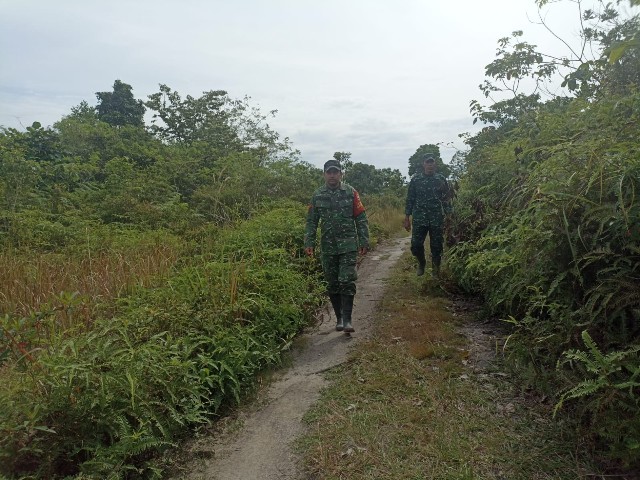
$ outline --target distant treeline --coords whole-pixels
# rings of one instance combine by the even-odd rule
[[[145,102],[135,99],[130,85],[116,79],[111,92],[97,92],[98,105],[93,107],[84,101],[51,127],[44,128],[37,121],[23,131],[12,128],[0,128],[0,244],[5,246],[53,249],[75,242],[82,231],[94,224],[116,224],[156,229],[165,228],[178,233],[210,223],[220,226],[249,216],[262,202],[285,197],[306,202],[321,179],[321,170],[302,160],[287,138],[281,138],[267,123],[268,117],[250,104],[248,99],[236,100],[223,91],[207,91],[199,99],[188,95],[184,98],[164,85]],[[399,170],[379,169],[365,163],[349,163],[348,180],[364,194],[384,194],[401,195],[405,180]],[[144,123],[145,112],[152,113],[150,126]]]

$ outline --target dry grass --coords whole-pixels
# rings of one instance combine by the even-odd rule
[[[373,233],[383,237],[388,237],[403,231],[402,226],[404,215],[401,208],[391,205],[377,204],[375,203],[368,207],[367,214]]]
[[[496,365],[489,371],[474,370],[469,364],[467,339],[459,333],[460,319],[450,313],[451,302],[433,280],[415,278],[412,262],[406,258],[383,300],[375,337],[357,346],[348,364],[331,375],[332,382],[320,401],[307,416],[309,431],[300,443],[310,474],[319,479],[579,479],[586,470],[574,458],[571,444],[563,439],[562,430],[551,420],[551,405],[536,403],[518,393]]]
[[[79,292],[83,295],[104,299],[113,299],[134,285],[144,285],[152,279],[167,272],[177,259],[177,254],[171,247],[157,246],[126,252],[102,252],[95,254],[87,254],[81,257],[73,257],[51,254],[40,254],[28,257],[0,254],[0,271],[5,272],[0,279],[0,310],[25,316],[39,308],[61,292]]]

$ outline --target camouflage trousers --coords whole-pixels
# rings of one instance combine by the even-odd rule
[[[357,252],[354,251],[336,255],[323,254],[321,258],[324,275],[328,285],[327,289],[329,294],[356,295],[356,287],[357,273],[356,268]]]
[[[412,254],[420,261],[425,261],[425,251],[424,242],[428,234],[431,256],[438,264],[442,256],[444,240],[443,235],[443,227],[442,222],[427,222],[423,224],[414,224],[412,228],[411,249]]]

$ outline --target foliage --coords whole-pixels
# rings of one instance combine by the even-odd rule
[[[56,131],[50,128],[43,128],[39,122],[33,122],[32,126],[26,127],[25,132],[21,132],[13,128],[1,128],[0,130],[5,138],[5,148],[21,152],[24,156],[25,160],[39,162],[52,161],[58,159],[62,153],[62,149],[59,136]]]
[[[118,126],[131,125],[141,127],[144,125],[144,118],[145,108],[141,100],[136,100],[133,96],[131,86],[116,79],[113,86],[113,92],[97,92],[96,96],[99,102],[96,108],[97,118],[113,126]]]
[[[153,112],[151,130],[157,137],[168,143],[191,147],[191,152],[203,157],[206,167],[213,167],[217,157],[224,157],[235,152],[251,152],[258,157],[260,164],[297,153],[292,151],[288,137],[281,140],[279,134],[271,129],[266,121],[268,116],[261,114],[258,109],[250,106],[248,96],[240,100],[231,99],[225,91],[220,90],[204,92],[198,99],[188,95],[183,99],[178,92],[171,90],[168,86],[161,84],[159,92],[151,95],[145,105]],[[271,111],[269,116],[274,116],[277,111]]]
[[[619,458],[626,464],[633,462],[640,447],[640,421],[636,413],[640,407],[640,344],[633,345],[626,349],[603,354],[586,330],[581,333],[587,351],[574,349],[565,352],[559,366],[567,364],[581,371],[581,376],[587,378],[563,392],[556,406],[556,413],[567,400],[582,401],[579,413],[585,417],[588,424],[594,423],[597,429],[592,435],[607,439],[612,457]],[[622,412],[627,420],[621,424],[617,418]],[[600,417],[597,421],[591,420],[592,416]]]
[[[36,123],[24,131],[0,130],[0,266],[10,274],[4,276],[0,330],[0,404],[0,475],[41,477],[147,478],[161,475],[148,459],[197,426],[224,412],[251,390],[257,371],[278,361],[321,300],[322,285],[317,262],[301,254],[306,200],[322,179],[320,170],[298,159],[298,153],[265,122],[266,118],[245,99],[236,101],[219,92],[205,92],[202,98],[183,97],[165,86],[146,103],[157,115],[150,130],[136,121],[141,103],[133,99],[130,86],[116,80],[113,92],[102,92],[98,109],[83,102],[48,130]]]
[[[522,40],[523,31],[515,31],[508,37],[501,38],[498,42],[497,58],[485,67],[486,80],[479,86],[484,96],[492,100],[494,105],[516,106],[531,107],[544,95],[548,100],[557,97],[557,83],[571,92],[586,98],[596,95],[606,87],[611,67],[608,61],[610,51],[618,49],[621,44],[625,45],[638,29],[637,19],[623,19],[613,4],[599,0],[590,2],[579,0],[573,2],[579,24],[577,44],[571,39],[561,39],[550,29],[545,20],[546,14],[541,10],[555,2],[539,1],[539,23],[552,33],[564,48],[564,52],[551,55]],[[492,107],[486,111],[478,102],[472,101],[472,112],[477,119],[488,121],[487,115],[499,111]],[[634,55],[627,51],[625,62],[629,67],[629,71],[633,71],[637,61],[632,59]],[[530,94],[521,93],[529,88]]]
[[[403,193],[403,189],[405,182],[405,178],[398,169],[392,169],[388,168],[378,169],[375,166],[362,163],[354,163],[344,177],[345,181],[351,185],[362,195],[376,194],[380,195],[386,193],[400,195]]]
[[[167,85],[160,85],[160,92],[150,95],[146,105],[150,110],[154,111],[151,131],[161,139],[170,143],[191,144],[201,141],[215,141],[214,145],[220,149],[228,148],[232,151],[240,148],[239,140],[233,131],[231,124],[231,119],[235,113],[226,91],[209,91],[199,98],[194,98],[189,95],[183,100],[178,92],[174,92]]]
[[[584,419],[583,429],[593,435],[594,454],[638,464],[640,452],[636,445],[638,408],[635,367],[640,330],[640,231],[640,209],[638,201],[640,170],[638,115],[640,80],[636,74],[637,51],[630,47],[612,64],[608,60],[611,47],[638,31],[638,16],[620,22],[610,5],[599,12],[586,12],[585,25],[600,20],[599,29],[583,31],[583,40],[600,45],[595,59],[576,58],[576,64],[549,64],[545,72],[537,53],[519,40],[508,52],[506,39],[501,40],[500,59],[489,66],[487,72],[497,82],[518,81],[532,73],[547,81],[563,65],[572,71],[564,76],[572,96],[542,99],[537,84],[529,94],[512,89],[513,98],[497,101],[488,109],[472,104],[477,119],[494,124],[466,140],[470,149],[458,158],[455,166],[459,187],[450,241],[456,244],[450,252],[449,267],[462,287],[485,297],[489,311],[506,319],[514,328],[504,349],[524,382],[560,399],[559,406],[570,400],[574,411]],[[599,358],[614,365],[623,359],[627,366],[610,373],[595,372],[590,365]],[[610,433],[616,431],[628,436],[629,443]],[[575,353],[586,342],[589,354]],[[485,83],[484,94],[495,92],[489,83]],[[587,366],[569,370],[568,365]],[[603,356],[595,354],[596,343]],[[559,361],[569,357],[570,363]]]
[[[114,92],[100,92],[101,105],[94,109],[84,101],[50,129],[44,129],[36,123],[23,132],[8,128],[0,131],[0,236],[5,245],[52,249],[72,244],[82,237],[83,218],[107,224],[125,224],[145,229],[167,229],[179,235],[200,228],[206,222],[213,222],[220,226],[249,217],[265,199],[284,196],[305,201],[317,181],[317,169],[297,158],[298,153],[265,122],[266,118],[245,99],[233,100],[222,92],[206,92],[201,98],[183,97],[163,84],[160,93],[150,96],[147,106],[155,112],[155,120],[149,131],[131,117],[141,102],[133,99],[130,86],[118,80],[114,84]],[[65,228],[38,228],[44,231],[32,245],[21,232],[28,232],[32,217],[48,218],[64,218]]]
[[[406,233],[403,228],[405,193],[397,194],[396,192],[380,195],[370,195],[364,200],[369,223],[370,237],[370,242],[373,248],[380,241],[398,234],[400,232]]]
[[[267,365],[277,363],[281,352],[289,347],[292,337],[301,329],[320,300],[317,268],[300,256],[305,210],[301,205],[292,204],[269,210],[233,230],[223,231],[217,246],[176,272],[164,286],[138,289],[121,299],[113,315],[97,319],[93,328],[83,334],[51,336],[42,349],[4,359],[0,420],[0,452],[3,475],[36,475],[45,479],[78,474],[115,478],[153,474],[153,466],[147,463],[150,454],[169,446],[194,425],[206,422],[224,407],[238,401],[245,390],[251,386],[256,373]],[[3,332],[9,332],[8,316],[4,321]]]

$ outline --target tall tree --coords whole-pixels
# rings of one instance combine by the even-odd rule
[[[399,169],[384,168],[377,171],[381,179],[382,187],[383,191],[396,192],[401,192],[401,189],[405,186],[406,180]]]
[[[114,126],[121,126],[130,125],[144,127],[144,120],[145,106],[141,100],[136,100],[133,95],[131,86],[116,79],[113,86],[113,92],[95,92],[99,102],[96,108],[99,119]]]
[[[37,186],[42,180],[43,163],[34,158],[25,158],[25,146],[16,141],[16,136],[23,134],[12,129],[0,129],[0,218],[4,217],[7,212],[16,212],[27,207],[32,208],[41,204],[41,198]],[[3,221],[4,225],[0,225],[0,233],[3,228],[8,228],[8,224]]]
[[[380,193],[382,186],[382,179],[377,174],[375,166],[362,163],[354,163],[349,172],[348,179],[348,183],[354,187],[361,194],[365,195],[375,193]]]
[[[173,91],[167,85],[161,84],[159,92],[149,96],[145,105],[154,112],[152,119],[151,131],[160,138],[170,143],[185,145],[190,145],[200,142],[205,142],[213,146],[227,150],[237,150],[241,149],[241,143],[232,125],[232,119],[240,113],[234,107],[238,106],[228,96],[226,91],[220,90],[204,92],[202,96],[198,98],[188,95],[183,99],[177,91]]]
[[[554,99],[560,96],[581,96],[585,98],[594,99],[606,90],[620,92],[637,88],[640,83],[639,24],[637,15],[625,20],[616,9],[614,2],[595,1],[590,5],[584,0],[571,0],[576,8],[576,16],[580,23],[578,33],[580,43],[577,48],[572,47],[573,42],[559,37],[545,22],[545,15],[539,10],[539,23],[552,33],[566,47],[565,51],[552,55],[540,51],[538,47],[523,40],[523,32],[519,30],[498,40],[497,58],[485,67],[486,78],[480,86],[482,93],[493,103],[488,108],[475,99],[470,102],[470,109],[475,123],[479,120],[485,123],[512,128],[522,115],[536,111],[543,100]],[[548,0],[536,0],[539,8],[559,2]],[[637,5],[637,0],[631,0],[631,5]],[[565,89],[558,92],[558,84]]]

